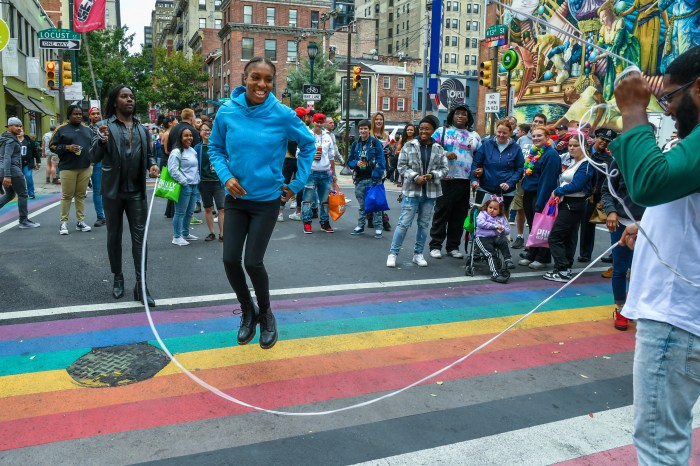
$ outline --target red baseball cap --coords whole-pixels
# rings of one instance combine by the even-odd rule
[[[297,107],[295,110],[295,112],[298,117],[302,117],[306,116],[309,112],[309,110],[303,107]]]
[[[323,123],[326,121],[326,117],[324,114],[320,113],[316,113],[313,117],[313,122],[318,123]]]

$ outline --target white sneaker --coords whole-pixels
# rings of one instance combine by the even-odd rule
[[[219,219],[218,221],[218,216],[216,216],[213,218],[213,222],[216,223],[218,223]]]
[[[289,215],[288,218],[295,221],[301,221],[302,219],[300,214],[295,212]]]
[[[531,263],[531,261],[527,259],[521,259],[518,263],[518,265],[523,266],[529,266]]]
[[[189,234],[183,238],[187,241],[195,241],[199,239],[200,238],[196,236],[191,234]]]
[[[345,196],[345,201],[346,205],[351,203],[352,201],[352,199],[350,199],[346,197]]]
[[[421,267],[427,267],[428,265],[427,261],[424,259],[423,254],[415,254],[413,257],[412,261],[416,264]]]
[[[431,257],[434,258],[438,259],[442,258],[442,255],[440,250],[436,249],[432,249],[430,252]],[[415,261],[415,255],[414,257],[414,263]],[[421,256],[422,258],[422,255]]]
[[[533,261],[527,266],[530,268],[534,270],[541,270],[546,268],[547,267],[545,264],[541,263],[538,261]]]
[[[297,206],[297,204],[295,200],[291,201],[289,208],[291,210],[296,210]]]
[[[448,253],[451,257],[459,259],[463,258],[464,256],[462,253],[457,250],[453,250]],[[432,256],[432,252],[431,250],[431,254]]]
[[[394,254],[389,254],[387,260],[387,264],[386,262],[387,267],[393,268],[396,267],[396,262],[397,256]]]
[[[67,223],[61,223],[59,231],[60,236],[61,235],[68,235],[69,233],[67,225]]]
[[[277,219],[278,222],[283,222],[285,221],[284,216],[284,214],[283,213],[279,213]]]
[[[172,244],[180,246],[186,246],[190,244],[188,241],[181,237],[177,237],[179,238],[173,238],[172,243]]]
[[[91,227],[82,221],[81,221],[76,224],[76,230],[78,231],[87,232],[91,231]]]

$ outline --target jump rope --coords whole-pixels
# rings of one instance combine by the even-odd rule
[[[299,412],[284,411],[269,409],[246,402],[226,393],[203,380],[188,370],[170,351],[157,330],[148,303],[144,300],[145,311],[152,333],[162,349],[173,363],[188,377],[197,384],[214,394],[228,401],[257,411],[284,416],[302,417],[328,415],[368,406],[395,396],[432,379],[454,367],[460,364],[498,339],[513,328],[518,325],[567,288],[601,259],[619,245],[615,243],[566,283],[531,310],[519,318],[500,332],[455,361],[404,387],[366,401],[331,410]],[[638,225],[628,207],[615,191],[610,180],[611,177],[619,175],[619,170],[610,170],[606,163],[595,162],[586,154],[584,137],[580,133],[578,137],[585,157],[592,166],[607,177],[611,195],[622,205],[626,215]],[[533,20],[576,40],[606,52],[610,55],[631,64],[616,78],[615,85],[626,75],[632,72],[640,72],[639,68],[628,60],[551,25],[532,15],[521,13]],[[145,278],[146,252],[148,236],[155,194],[155,189],[149,206],[145,228],[141,264],[141,276]],[[694,287],[700,286],[682,275],[660,257],[657,247],[649,238],[643,228],[639,225],[639,230],[650,244],[658,260],[678,277]],[[609,104],[599,104],[592,107],[584,116],[583,122],[590,122],[593,110],[600,108],[614,107]],[[510,10],[516,11],[511,7],[496,0],[492,2]],[[142,290],[142,296],[146,297],[146,287],[144,279],[141,284]]]

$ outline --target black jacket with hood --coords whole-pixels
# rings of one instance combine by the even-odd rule
[[[0,135],[0,177],[7,177],[24,176],[22,170],[21,146],[19,141],[15,135],[8,131]]]

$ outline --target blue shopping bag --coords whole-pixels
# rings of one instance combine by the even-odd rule
[[[364,207],[365,214],[390,210],[387,201],[385,188],[383,184],[378,184],[368,188],[366,192]]]

